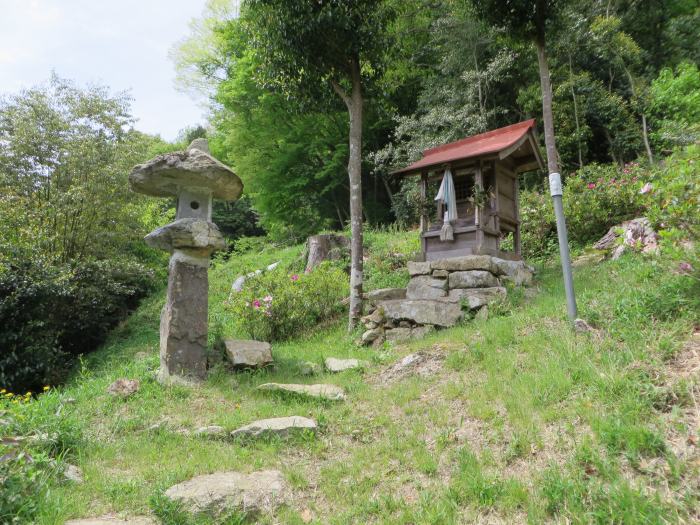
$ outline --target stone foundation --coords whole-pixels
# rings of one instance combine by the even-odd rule
[[[366,298],[369,305],[369,314],[361,319],[366,329],[362,336],[362,343],[378,345],[386,341],[403,341],[422,337],[433,330],[453,326],[462,320],[466,314],[474,314],[489,304],[504,299],[508,293],[503,285],[508,281],[517,286],[529,285],[532,281],[534,270],[522,261],[510,261],[486,255],[470,255],[461,257],[425,262],[408,262],[408,271],[411,278],[406,289],[388,289],[376,290],[367,294]]]

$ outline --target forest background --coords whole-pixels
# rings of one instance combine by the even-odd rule
[[[144,198],[129,191],[126,178],[132,166],[162,152],[184,148],[192,138],[207,136],[214,156],[233,167],[244,182],[246,197],[234,204],[216,203],[214,220],[229,237],[230,249],[222,258],[259,246],[297,243],[312,233],[347,229],[350,216],[348,170],[348,112],[327,84],[319,83],[313,103],[263,74],[265,57],[256,37],[254,13],[229,1],[211,0],[190,34],[172,53],[182,87],[205,96],[210,104],[210,121],[184,130],[175,144],[135,131],[128,97],[103,87],[81,87],[54,75],[46,83],[0,100],[0,385],[32,390],[59,381],[76,357],[95,348],[109,331],[138,301],[165,281],[165,258],[143,246],[143,235],[174,217],[174,202]],[[561,168],[569,194],[566,202],[572,245],[581,246],[643,209],[637,175],[641,169],[662,172],[669,154],[686,160],[669,186],[675,201],[658,200],[657,209],[677,206],[679,236],[698,233],[682,195],[693,183],[700,117],[700,8],[695,0],[557,2],[559,15],[547,29],[549,64],[553,87],[553,113]],[[389,172],[419,157],[426,148],[542,114],[537,58],[533,46],[480,21],[469,2],[454,0],[386,0],[373,3],[363,16],[381,18],[375,37],[381,46],[370,61],[360,61],[365,88],[362,168],[363,214],[365,225],[413,227],[424,205],[414,181],[395,178]],[[522,205],[524,257],[531,259],[545,258],[556,252],[556,228],[544,185],[544,173],[532,172],[523,177]]]

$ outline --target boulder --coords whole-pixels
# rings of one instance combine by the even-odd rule
[[[325,384],[293,384],[265,383],[257,387],[258,390],[267,391],[286,392],[314,398],[336,401],[345,400],[345,393],[343,389],[335,385]]]
[[[384,332],[382,328],[378,327],[375,323],[368,323],[369,329],[362,334],[361,339],[362,344],[368,345],[372,343],[383,336]],[[374,325],[374,328],[369,326]]]
[[[470,309],[476,309],[493,302],[504,299],[507,294],[505,287],[490,287],[486,288],[458,289],[449,290],[449,299],[461,303],[466,303]]]
[[[446,270],[439,269],[433,271],[432,274],[433,277],[439,279],[446,279],[449,275],[450,272]]]
[[[391,321],[410,320],[417,324],[426,324],[444,327],[454,326],[461,320],[462,316],[460,305],[458,303],[441,300],[399,300],[395,301],[386,301],[382,303],[385,315]]]
[[[528,286],[532,284],[534,273],[533,269],[527,265],[522,261],[505,260],[494,257],[492,260],[494,265],[494,273],[501,276],[505,279],[510,281],[517,286]]]
[[[224,343],[227,357],[232,366],[239,368],[257,368],[267,366],[273,362],[271,351],[271,345],[266,342],[251,340],[244,340],[226,339]]]
[[[464,271],[475,270],[492,271],[492,257],[487,255],[466,255],[468,256],[457,257],[432,261],[431,266],[432,270],[444,270],[452,272],[457,271]]]
[[[479,308],[474,317],[476,320],[485,321],[488,319],[489,313],[488,306],[485,305],[480,308]]]
[[[384,321],[384,315],[382,307],[378,307],[370,314],[361,318],[361,322],[367,327],[371,325],[374,327],[381,325]]]
[[[416,326],[411,329],[411,339],[419,339],[424,337],[435,330],[435,327],[431,325],[423,325],[419,326]]]
[[[198,476],[171,487],[164,493],[167,498],[181,505],[185,511],[195,514],[204,513],[216,516],[227,514],[235,511],[247,513],[270,512],[286,500],[288,490],[283,476],[280,471],[272,470],[254,472],[247,474],[236,472],[221,472]]]
[[[355,359],[341,359],[331,357],[324,359],[324,364],[326,369],[330,372],[335,373],[353,369],[360,369],[364,368],[368,366],[368,362]]]
[[[394,342],[402,342],[410,340],[412,336],[412,332],[411,328],[405,328],[399,327],[386,331],[386,340]]]
[[[151,518],[143,516],[135,516],[126,518],[122,518],[112,515],[103,515],[105,516],[79,519],[74,519],[66,521],[64,525],[157,525],[157,521]]]
[[[314,420],[300,416],[289,416],[259,420],[244,426],[230,433],[233,438],[247,438],[270,437],[275,436],[282,437],[309,432],[315,433],[317,429],[317,425]]]
[[[423,275],[427,275],[431,273],[431,262],[417,262],[409,261],[407,265],[409,274],[411,276]]]
[[[447,281],[443,279],[437,279],[430,276],[416,276],[411,279],[406,290],[406,299],[438,299],[447,295]]]
[[[115,381],[107,387],[107,392],[112,395],[125,398],[130,396],[139,390],[140,384],[138,380],[132,380],[124,378],[120,378]]]
[[[406,288],[382,288],[384,289],[379,289],[368,292],[366,295],[367,300],[371,303],[375,303],[379,301],[387,300],[404,299],[406,296]]]
[[[449,289],[468,288],[476,288],[497,287],[501,285],[498,280],[491,272],[482,270],[473,270],[469,271],[456,271],[450,274],[449,279]]]

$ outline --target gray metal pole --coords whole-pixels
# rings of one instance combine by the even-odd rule
[[[577,308],[571,266],[568,241],[568,237],[562,202],[563,194],[561,181],[561,177],[559,173],[553,173],[549,174],[550,191],[553,201],[557,228],[558,238],[567,304],[568,317],[573,324],[577,317]]]

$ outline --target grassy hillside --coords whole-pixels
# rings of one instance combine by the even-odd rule
[[[267,468],[281,469],[294,491],[290,504],[259,523],[388,523],[403,524],[587,522],[608,523],[688,523],[700,519],[700,452],[698,448],[699,290],[697,278],[676,271],[676,262],[630,254],[617,261],[577,269],[575,277],[582,316],[597,327],[593,333],[575,334],[565,320],[564,295],[557,268],[543,268],[533,290],[512,292],[509,303],[493,309],[487,321],[471,321],[409,344],[372,349],[355,346],[342,318],[303,338],[273,345],[276,368],[252,373],[216,372],[201,388],[161,387],[154,379],[158,364],[158,322],[164,295],[155,295],[115,331],[101,350],[87,358],[70,383],[14,408],[4,415],[16,433],[40,435],[35,451],[69,450],[61,460],[80,466],[85,483],[60,482],[56,474],[34,500],[38,524],[60,524],[68,518],[115,513],[122,515],[155,514],[165,523],[215,523],[181,515],[161,497],[163,489],[196,475],[224,470],[252,471]],[[187,432],[204,425],[221,425],[229,431],[259,418],[296,415],[312,417],[322,426],[317,437],[245,443],[194,437]],[[228,335],[235,335],[236,325],[223,306],[234,277],[278,260],[292,264],[302,251],[298,247],[237,256],[211,270],[211,318]],[[417,244],[415,233],[391,232],[369,234],[368,275],[371,287],[404,283],[408,276],[399,268]],[[269,382],[329,382],[346,388],[348,400],[341,404],[256,392],[254,386]],[[322,361],[327,356],[363,358],[372,364],[367,371],[308,377],[299,375],[298,360]],[[140,391],[126,400],[108,396],[106,386],[121,376],[140,380]],[[412,373],[402,374],[391,366],[407,354],[421,351],[430,357]],[[232,515],[225,523],[238,523],[244,518]]]

